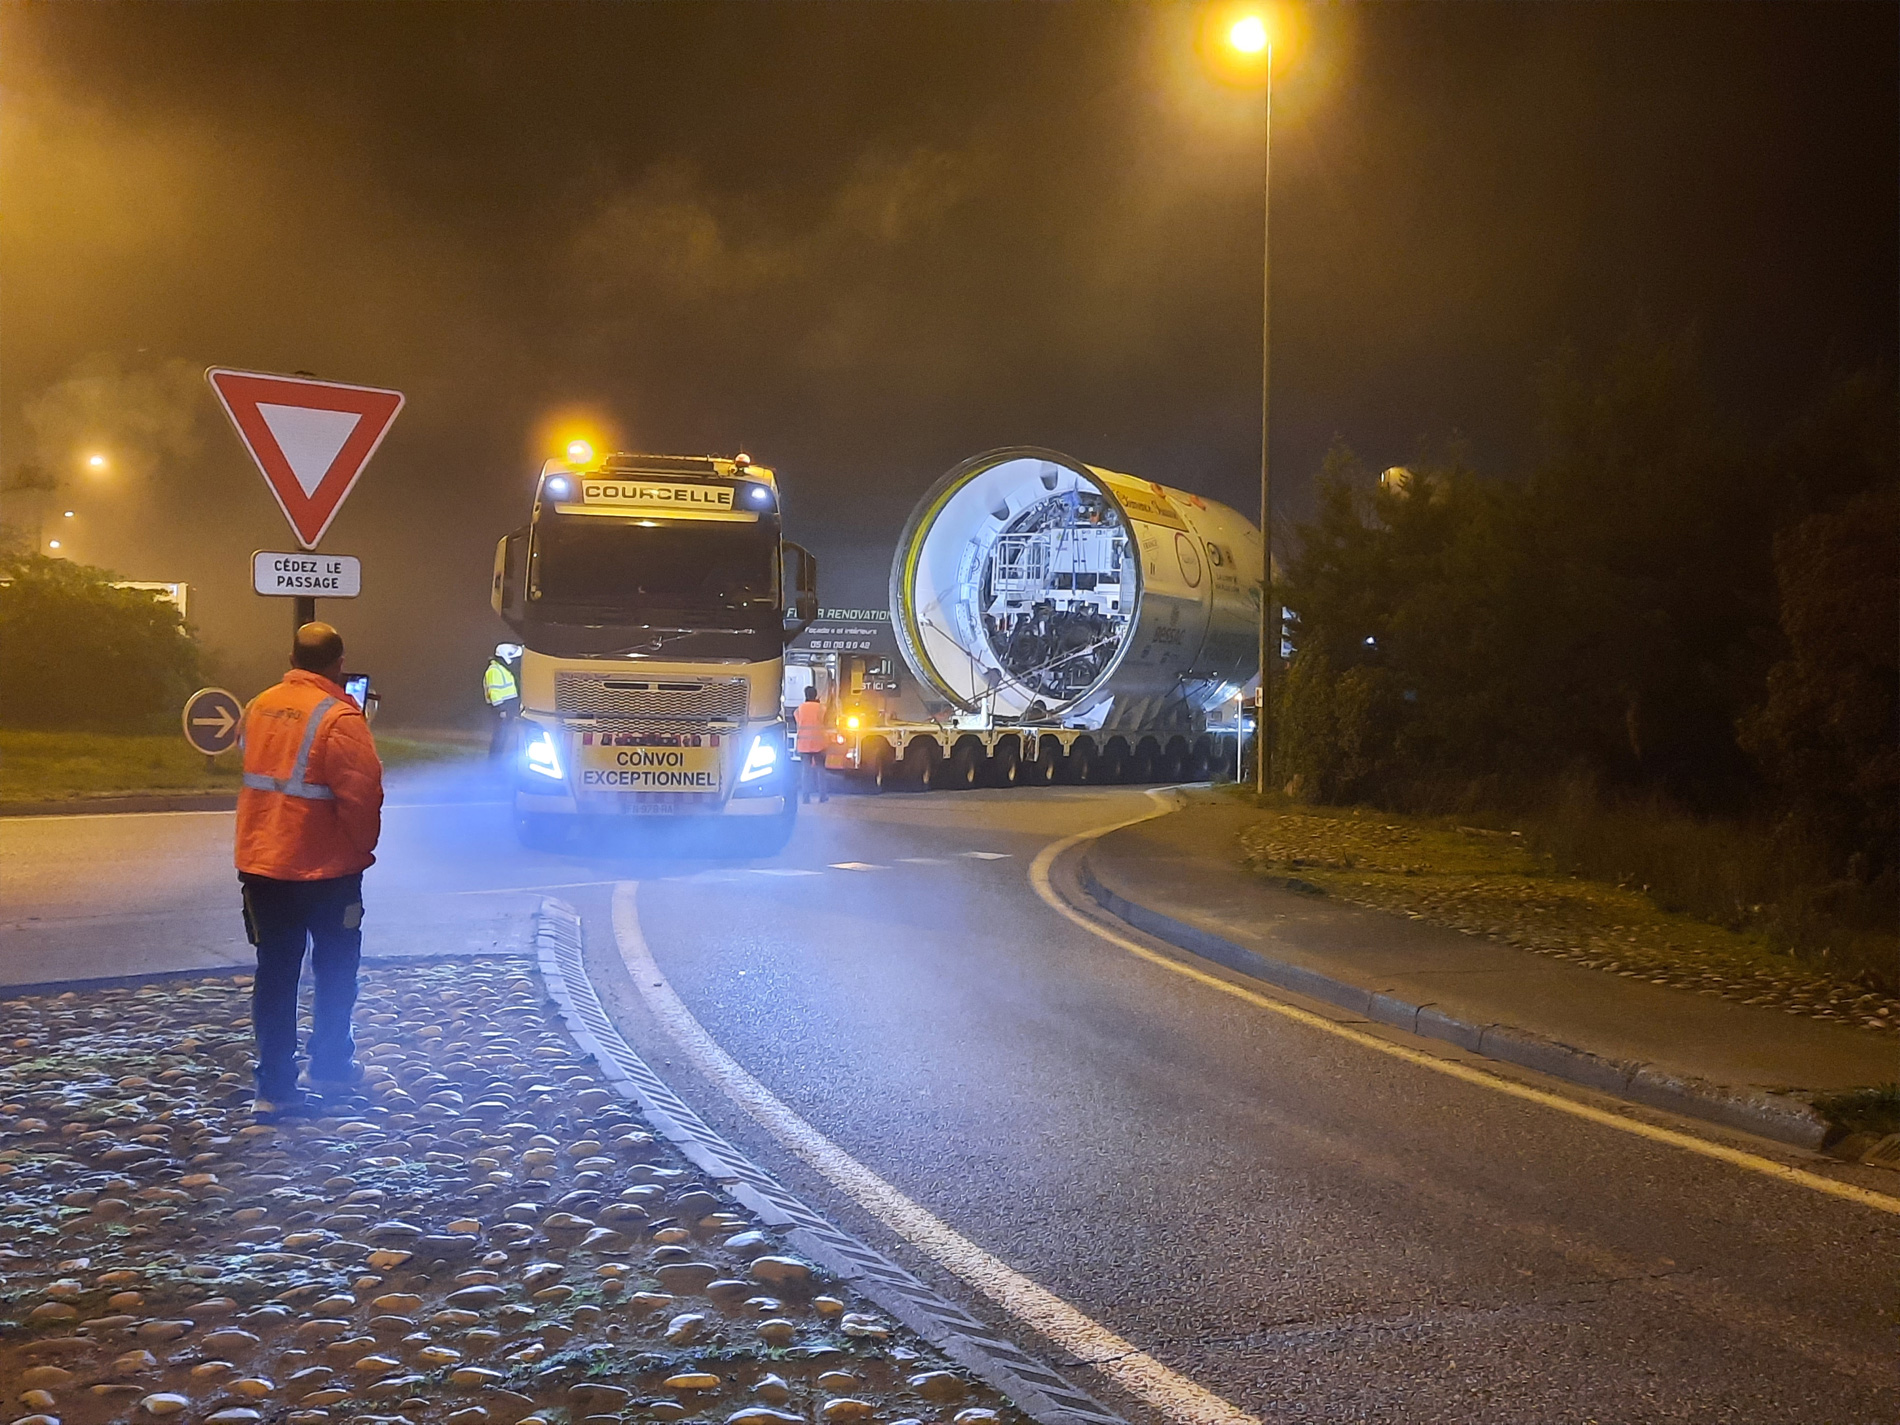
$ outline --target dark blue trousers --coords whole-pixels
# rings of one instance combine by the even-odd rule
[[[258,1096],[275,1102],[297,1098],[297,995],[306,945],[310,946],[315,990],[312,1031],[307,1044],[312,1078],[346,1077],[355,1053],[350,1019],[356,998],[361,948],[361,874],[315,881],[285,881],[240,872],[246,930],[258,957],[253,989],[253,1020],[257,1053],[255,1077]]]

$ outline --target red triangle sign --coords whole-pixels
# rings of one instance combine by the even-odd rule
[[[405,402],[401,392],[304,378],[213,368],[205,374],[271,490],[303,548],[314,550]]]

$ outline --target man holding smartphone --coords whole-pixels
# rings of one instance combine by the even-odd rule
[[[242,788],[238,799],[235,848],[247,934],[257,953],[252,1012],[257,1049],[254,1116],[265,1123],[314,1111],[297,1083],[297,992],[306,945],[310,946],[316,996],[309,1044],[309,1082],[321,1098],[344,1094],[361,1078],[351,1027],[361,949],[362,872],[374,862],[382,801],[381,766],[364,712],[344,689],[344,644],[338,632],[327,623],[310,622],[297,629],[286,678],[251,701],[244,715]]]

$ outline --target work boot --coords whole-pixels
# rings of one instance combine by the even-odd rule
[[[352,1060],[348,1066],[339,1071],[311,1067],[306,1076],[309,1086],[324,1098],[346,1097],[358,1092],[365,1076],[362,1063]]]
[[[285,1098],[275,1099],[255,1098],[252,1103],[253,1120],[259,1124],[273,1124],[297,1118],[306,1118],[315,1116],[313,1107],[307,1099],[300,1094]]]

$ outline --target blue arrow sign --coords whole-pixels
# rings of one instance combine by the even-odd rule
[[[194,693],[185,704],[182,719],[184,735],[193,748],[208,756],[214,756],[235,747],[242,727],[243,707],[233,694],[220,688],[205,688]]]

